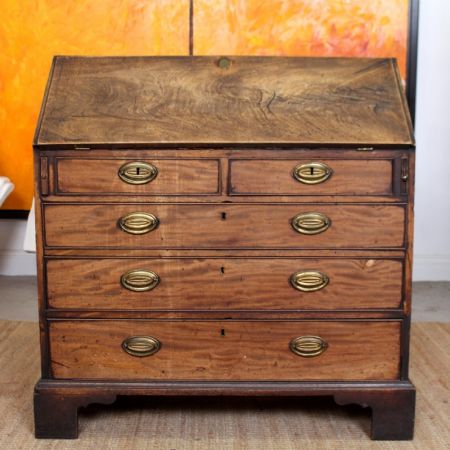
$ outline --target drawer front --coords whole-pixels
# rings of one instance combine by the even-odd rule
[[[200,249],[265,248],[398,248],[404,245],[405,210],[403,206],[391,205],[249,205],[115,205],[45,205],[45,237],[47,246],[62,247],[149,248],[196,248]],[[293,223],[305,230],[320,228],[318,234],[304,234],[294,229]],[[320,214],[321,219],[317,222],[315,213],[310,220],[311,211]],[[131,234],[135,232],[141,233],[145,226],[146,234]],[[147,215],[142,219],[142,215],[135,212],[143,212]],[[320,226],[327,221],[328,228]]]
[[[330,195],[357,195],[361,196],[370,195],[393,196],[393,160],[305,160],[293,159],[289,160],[230,160],[230,195],[297,195],[301,196]]]
[[[56,160],[57,182],[57,194],[77,194],[96,195],[115,194],[144,195],[212,195],[219,193],[219,160],[189,160],[166,160],[162,159],[150,160],[91,159],[68,159],[62,158]]]
[[[203,258],[177,259],[55,259],[47,261],[47,300],[50,308],[88,309],[161,310],[288,310],[311,309],[316,310],[397,308],[401,306],[402,292],[402,262],[397,260],[356,259],[264,258]],[[157,276],[157,283],[152,274]]]
[[[50,348],[52,373],[55,378],[68,379],[213,380],[390,380],[399,378],[401,321],[342,321],[338,322],[312,321],[281,322],[277,321],[109,321],[94,320],[90,321],[55,321],[50,323]],[[136,336],[144,336],[142,340],[128,339]],[[147,356],[136,356],[126,351],[140,355],[151,353]],[[305,357],[293,352],[301,352]]]

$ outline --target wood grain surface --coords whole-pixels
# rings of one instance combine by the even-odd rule
[[[399,377],[400,353],[400,321],[297,322],[255,321],[100,321],[55,321],[50,323],[50,345],[52,373],[56,379],[177,380],[279,380],[393,380]],[[146,357],[133,357],[120,348],[123,340],[135,335],[149,335],[161,341],[161,348],[156,354]],[[306,335],[321,336],[330,347],[319,356],[306,358],[295,355],[288,349],[291,339]]]
[[[407,183],[402,178],[403,161],[408,161],[408,152],[404,150],[378,150],[362,151],[346,149],[333,150],[329,148],[314,149],[286,148],[262,148],[180,149],[157,148],[153,149],[132,149],[52,150],[42,151],[40,168],[41,192],[47,202],[124,202],[132,200],[136,202],[182,202],[186,203],[219,201],[234,202],[331,202],[370,202],[379,203],[404,201],[408,199]],[[151,183],[144,185],[129,185],[118,178],[118,170],[124,162],[151,162],[159,171],[158,175]],[[310,162],[327,163],[333,172],[329,179],[320,184],[308,185],[296,181],[293,176],[293,167]]]
[[[412,129],[396,64],[390,59],[235,57],[56,57],[35,138],[35,159],[42,378],[35,396],[36,431],[40,437],[76,437],[76,408],[94,401],[112,401],[117,391],[108,386],[122,386],[125,394],[135,393],[188,394],[288,394],[297,386],[297,394],[321,393],[326,383],[339,404],[358,403],[373,408],[374,438],[411,438],[415,392],[408,380],[414,162]],[[143,161],[157,166],[159,175],[149,184],[133,186],[118,179],[119,166],[130,161]],[[293,167],[304,162],[325,162],[333,172],[325,182],[310,186],[294,180]],[[121,275],[133,269],[154,271],[161,281],[151,292],[131,292],[120,284]],[[329,229],[317,235],[298,234],[290,224],[296,215],[309,212],[322,213],[332,221]],[[133,212],[153,213],[160,221],[156,229],[146,234],[132,235],[120,229],[119,219]],[[319,271],[329,276],[329,284],[318,292],[301,292],[290,286],[289,277],[299,271]],[[293,337],[321,336],[329,345],[322,355],[303,359],[288,348]],[[151,335],[162,343],[159,351],[150,357],[135,357],[121,348],[126,337]],[[381,392],[360,390],[360,386],[383,385]],[[68,400],[56,383],[65,383],[72,395]],[[406,391],[396,388],[407,382]]]
[[[219,190],[219,160],[194,160],[190,159],[182,160],[163,160],[157,159],[147,160],[142,158],[136,159],[85,159],[81,158],[73,159],[60,159],[56,160],[57,182],[57,191],[61,194],[70,194],[79,193],[96,195],[100,193],[105,194],[112,193],[138,195],[176,195],[217,194]],[[153,166],[158,170],[157,178],[146,184],[135,185],[126,183],[117,175],[121,166],[130,162],[144,162]]]
[[[264,57],[244,57],[235,56],[225,59],[218,57],[57,57],[35,140],[36,145],[116,144],[179,145],[274,144],[323,145],[350,145],[359,146],[364,144],[410,146],[413,140],[410,121],[396,71],[396,62],[390,59]]]
[[[318,205],[314,204],[282,205],[278,204],[244,205],[187,205],[181,204],[135,205],[130,204],[106,205],[61,205],[47,204],[44,210],[46,224],[45,229],[46,245],[54,247],[184,248],[215,249],[246,248],[389,248],[402,247],[404,243],[404,233],[405,211],[404,207],[395,205]],[[135,211],[141,211],[155,215],[160,221],[158,228],[146,234],[140,235],[131,235],[121,230],[117,224],[120,217]],[[331,226],[324,232],[314,235],[306,235],[298,233],[292,228],[291,221],[297,214],[313,211],[322,213],[331,219]]]
[[[281,159],[273,160],[230,160],[230,179],[229,192],[234,195],[256,194],[277,195],[392,195],[393,169],[392,160],[336,160],[312,159],[285,160]],[[332,171],[330,178],[319,184],[305,184],[293,178],[293,170],[298,165],[305,164],[310,162],[318,162],[327,165]]]
[[[155,259],[52,259],[47,261],[46,273],[47,285],[47,300],[49,308],[76,309],[112,310],[278,310],[284,311],[305,309],[314,310],[399,308],[402,300],[402,264],[401,260],[352,259],[244,258],[211,258]],[[151,291],[135,292],[126,289],[120,285],[121,274],[134,269],[150,270],[158,274],[160,281],[159,285]],[[293,272],[316,270],[328,275],[330,282],[324,289],[313,292],[302,292],[293,288],[288,280]]]

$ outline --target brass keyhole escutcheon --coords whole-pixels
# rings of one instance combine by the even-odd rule
[[[324,182],[330,178],[333,172],[331,168],[327,164],[318,162],[308,162],[310,163],[301,164],[297,165],[293,170],[293,177],[298,181],[304,184],[318,184]]]
[[[118,175],[121,180],[129,184],[137,185],[144,184],[148,183],[152,181],[157,177],[158,173],[158,169],[153,165],[148,163],[140,162],[130,162],[123,165],[119,168]]]

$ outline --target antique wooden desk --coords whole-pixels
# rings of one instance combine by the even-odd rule
[[[118,395],[172,395],[333,396],[338,404],[357,403],[371,408],[373,439],[411,439],[413,430],[415,391],[407,376],[410,319],[414,146],[411,125],[395,61],[387,59],[236,57],[129,57],[105,58],[55,57],[34,141],[35,154],[42,377],[35,389],[36,437],[77,437],[77,408],[93,402],[112,403]]]

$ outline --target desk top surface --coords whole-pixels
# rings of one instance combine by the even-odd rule
[[[410,119],[396,64],[392,59],[271,57],[246,57],[242,56],[214,57],[81,57],[57,56],[54,60],[33,144],[42,147],[72,148],[77,147],[125,148],[130,147],[224,147],[233,145],[275,147],[408,147],[414,144]]]

